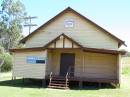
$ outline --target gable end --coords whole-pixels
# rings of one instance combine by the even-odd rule
[[[118,40],[118,47],[120,47],[123,43],[125,46],[125,42],[121,40],[106,30],[92,21],[79,13],[71,8],[69,7],[67,8],[60,13],[58,14],[50,20],[48,21],[37,29],[27,36],[20,41],[20,43],[25,43],[28,39],[29,38],[33,36],[34,34],[38,33],[38,31],[44,27],[45,27],[49,24],[55,20],[60,16],[69,11],[70,11],[76,14],[83,19],[91,24],[95,26],[108,35],[112,38],[116,40],[117,42]]]

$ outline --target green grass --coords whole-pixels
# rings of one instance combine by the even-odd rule
[[[128,66],[130,67],[130,57],[122,57],[122,61],[123,67]]]
[[[127,75],[130,76],[130,67],[126,66],[127,67],[123,67],[122,73],[123,75]]]
[[[130,97],[130,68],[126,69],[123,69],[122,77],[122,81],[121,88],[105,88],[91,87],[84,89],[80,90],[76,89],[65,90],[55,89],[42,88],[40,85],[32,84],[27,81],[24,83],[27,83],[23,85],[22,80],[18,79],[14,81],[11,81],[11,73],[4,73],[0,75],[0,97]]]

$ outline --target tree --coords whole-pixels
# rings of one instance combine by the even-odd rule
[[[3,72],[10,71],[12,67],[12,57],[7,51],[6,53],[3,47],[0,47],[0,73],[2,71]]]
[[[0,16],[0,45],[4,47],[6,49],[4,50],[9,50],[9,48],[17,47],[19,41],[22,37],[22,24],[24,20],[23,18],[26,16],[25,8],[23,4],[18,0],[3,0],[2,5],[1,3]]]

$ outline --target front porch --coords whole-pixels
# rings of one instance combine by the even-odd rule
[[[79,77],[70,76],[67,78],[63,76],[53,75],[51,76],[53,76],[51,79],[52,81],[53,77],[58,78],[57,79],[54,84],[53,82],[53,85],[56,87],[49,87],[52,88],[57,88],[68,89],[71,82],[78,82],[78,86],[79,88],[83,88],[83,84],[84,82],[87,83],[97,83],[100,89],[101,87],[101,85],[104,84],[111,84],[115,86],[115,87],[119,87],[121,85],[117,84],[119,83],[117,79],[109,79],[97,78],[93,78]],[[52,83],[50,83],[50,75],[46,76],[45,78],[47,82],[48,79],[49,83],[47,86],[48,86]],[[62,79],[62,82],[58,82],[59,80],[58,79]]]
[[[118,64],[117,66],[118,60],[118,55],[100,53],[88,52],[81,50],[83,49],[77,48],[65,48],[67,49],[59,48],[48,49],[47,52],[48,52],[47,55],[48,57],[46,71],[46,75],[45,79],[50,81],[50,79],[55,81],[56,80],[60,79],[64,79],[64,83],[69,87],[68,85],[67,83],[68,83],[72,81],[75,81],[79,83],[79,84],[80,89],[83,85],[83,82],[88,82],[99,83],[99,87],[101,84],[102,83],[112,83],[116,85],[120,83],[118,77]],[[64,62],[67,64],[62,64],[69,68],[63,68],[63,69],[61,67],[62,61],[62,55],[64,54],[69,54],[74,55],[74,62],[73,62],[70,60],[66,62],[68,63]],[[70,62],[74,64],[70,64],[72,68],[71,70],[69,66],[68,67],[69,62]],[[64,75],[62,75],[61,69],[64,70],[65,70]],[[56,84],[57,85],[62,85],[58,82],[54,84]],[[66,83],[66,80],[68,82]]]

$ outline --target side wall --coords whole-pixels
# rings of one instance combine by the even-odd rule
[[[84,63],[82,68],[80,68],[82,67],[78,65],[77,67],[77,71],[79,72],[81,71],[80,69],[84,68],[83,69],[83,73],[82,74],[80,73],[76,73],[77,76],[81,76],[91,78],[106,78],[113,79],[117,79],[117,72],[116,74],[117,70],[117,56],[115,55],[105,54],[89,53],[84,53],[83,57],[84,59]]]
[[[96,53],[92,53],[84,52],[80,50],[55,50],[51,51],[50,49],[49,54],[49,61],[50,63],[48,73],[49,75],[49,72],[53,72],[53,74],[57,74],[58,75],[60,71],[60,54],[63,53],[75,53],[75,76],[79,77],[94,78],[99,78],[114,79],[118,79],[118,73],[117,75],[118,70],[116,69],[118,69],[117,64],[117,55],[103,54]]]
[[[16,77],[31,78],[36,78],[40,79],[45,78],[45,76],[46,64],[35,64],[27,63],[27,57],[30,56],[34,56],[44,58],[42,57],[46,58],[47,56],[47,51],[31,51],[29,52],[14,52],[13,55],[14,62],[13,65],[13,76]]]

